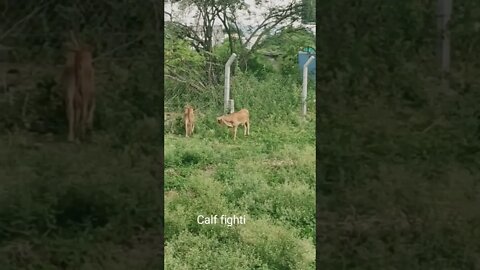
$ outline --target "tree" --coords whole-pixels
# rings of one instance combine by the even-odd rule
[[[280,32],[284,29],[291,26],[295,22],[299,21],[303,5],[295,2],[292,2],[285,6],[280,6],[270,7],[263,15],[263,19],[260,24],[249,29],[248,34],[240,29],[238,22],[238,9],[233,6],[225,6],[219,17],[229,37],[230,44],[235,41],[240,43],[242,49],[239,53],[239,64],[241,68],[245,68],[250,56],[256,51],[264,38],[274,32]],[[233,40],[231,37],[234,34],[238,35],[238,39]],[[233,46],[231,46],[231,53],[233,53]]]
[[[302,0],[303,4],[302,21],[304,23],[315,23],[316,19],[316,1],[312,0]]]
[[[182,8],[193,7],[197,10],[197,14],[202,27],[200,32],[193,27],[184,24],[180,22],[174,22],[177,28],[177,32],[191,41],[192,45],[196,50],[205,54],[210,60],[213,49],[213,27],[217,19],[220,21],[226,34],[227,33],[230,46],[230,53],[238,53],[238,59],[241,68],[245,69],[249,58],[258,48],[261,41],[268,35],[274,31],[279,31],[286,27],[290,26],[295,22],[299,21],[301,17],[303,4],[294,1],[284,6],[276,6],[270,7],[262,15],[262,20],[259,24],[244,31],[242,29],[238,19],[241,11],[251,14],[253,9],[258,7],[263,1],[256,1],[255,5],[251,6],[247,5],[244,0],[228,0],[224,1],[216,0],[184,0],[180,2]],[[241,50],[236,52],[234,43],[239,43]]]

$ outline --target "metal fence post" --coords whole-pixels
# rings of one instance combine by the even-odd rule
[[[231,65],[235,59],[237,55],[234,52],[229,58],[226,64],[225,65],[225,79],[224,98],[224,113],[225,113],[230,110],[229,109],[230,91],[230,69]]]
[[[302,114],[305,118],[307,110],[307,105],[306,101],[307,97],[307,93],[308,75],[308,65],[316,58],[313,56],[311,56],[306,62],[303,66],[303,77],[302,92],[301,96],[302,108]]]

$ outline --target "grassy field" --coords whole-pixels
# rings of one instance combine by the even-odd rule
[[[314,104],[310,103],[309,114],[306,121],[301,120],[295,91],[287,84],[273,80],[262,82],[244,79],[235,86],[238,105],[249,109],[251,121],[251,136],[244,137],[243,128],[239,128],[236,142],[229,136],[228,129],[217,125],[215,109],[203,104],[193,137],[185,139],[180,120],[169,131],[166,126],[165,145],[165,269],[315,269],[315,115]],[[208,215],[246,216],[246,223],[229,227],[223,224],[201,225],[197,223],[197,215]],[[280,94],[280,99],[266,98],[273,93]]]
[[[396,99],[392,105],[387,99],[376,96],[375,100],[348,106],[336,102],[332,95],[340,95],[337,88],[323,92],[322,108],[325,116],[320,122],[320,130],[330,130],[319,137],[317,143],[320,149],[318,184],[319,211],[322,218],[318,225],[317,233],[319,245],[319,264],[327,269],[479,269],[478,257],[480,233],[478,209],[480,185],[478,179],[480,164],[477,116],[473,113],[478,101],[478,93],[473,92],[467,97],[450,97],[444,100],[438,98],[433,105],[441,107],[442,115],[435,115],[435,108],[425,105],[417,109]]]
[[[112,147],[110,139],[99,136],[94,143],[80,145],[64,143],[65,137],[42,136],[25,133],[17,133],[9,135],[1,135],[0,141],[0,268],[5,270],[14,269],[161,269],[163,262],[160,256],[161,235],[160,226],[160,214],[161,190],[158,183],[158,167],[153,156],[143,156]]]

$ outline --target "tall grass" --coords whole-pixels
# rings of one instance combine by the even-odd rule
[[[0,216],[0,264],[2,269],[78,269],[82,267],[92,269],[159,269],[163,263],[160,257],[161,190],[158,181],[161,172],[158,160],[161,134],[159,108],[149,104],[158,104],[160,92],[152,87],[151,73],[144,70],[146,64],[137,64],[137,72],[128,73],[128,83],[114,71],[98,79],[97,108],[93,141],[80,145],[66,144],[66,122],[59,90],[51,78],[46,78],[33,89],[20,88],[12,93],[0,95]],[[109,84],[105,83],[110,76],[117,78]]]
[[[247,74],[238,74],[232,84],[232,96],[235,100],[236,109],[245,108],[249,109],[252,124],[251,135],[245,138],[241,127],[235,143],[225,127],[218,126],[214,118],[222,113],[223,105],[214,102],[208,103],[186,98],[185,102],[196,105],[201,113],[192,138],[185,138],[181,129],[166,130],[165,139],[165,204],[166,268],[171,269],[216,269],[228,267],[235,269],[315,269],[314,223],[315,219],[315,114],[313,100],[314,94],[310,97],[309,115],[306,121],[300,119],[299,86],[294,80],[273,76],[261,81]],[[200,215],[247,215],[246,225],[237,225],[231,228],[224,225],[198,225],[196,219]]]

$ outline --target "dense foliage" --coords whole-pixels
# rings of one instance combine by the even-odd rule
[[[9,47],[8,60],[0,62],[1,81],[7,73],[7,83],[0,86],[0,264],[2,269],[161,269],[163,262],[161,255],[161,197],[159,156],[161,152],[162,82],[159,78],[162,65],[161,13],[159,9],[164,2],[149,1],[15,1],[0,1],[0,44]],[[94,47],[94,65],[96,70],[97,108],[92,141],[81,145],[66,144],[66,119],[58,81],[64,62],[65,42],[70,40],[69,31],[77,34],[78,38]]]
[[[451,73],[445,78],[450,91],[444,89],[439,73],[437,54],[436,1],[391,1],[369,0],[364,1],[318,1],[319,16],[317,22],[319,37],[317,50],[319,61],[318,83],[319,91],[319,130],[322,135],[317,142],[319,171],[317,191],[319,218],[317,226],[319,266],[326,269],[474,269],[479,267],[480,234],[477,229],[480,224],[478,208],[479,193],[480,139],[480,111],[478,35],[479,1],[454,1],[451,25],[452,59]]]

